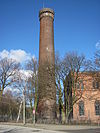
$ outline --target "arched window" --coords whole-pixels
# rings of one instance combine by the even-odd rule
[[[100,101],[96,101],[95,104],[95,113],[96,115],[100,115]]]
[[[79,103],[79,114],[80,116],[84,115],[84,103],[85,102],[81,101]]]

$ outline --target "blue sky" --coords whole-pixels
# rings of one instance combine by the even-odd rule
[[[82,53],[86,55],[87,58],[91,58],[96,50],[96,49],[100,48],[100,0],[0,0],[0,52],[2,52],[5,48],[7,51],[14,50],[19,50],[19,49],[23,50],[32,55],[35,55],[38,59],[39,47],[39,17],[38,19],[39,11],[42,7],[43,9],[43,4],[44,2],[44,7],[48,7],[54,9],[55,13],[54,28],[54,35],[55,51],[59,51],[61,56],[64,56],[65,53],[71,51],[77,51],[78,53]],[[97,47],[95,46],[98,45]]]

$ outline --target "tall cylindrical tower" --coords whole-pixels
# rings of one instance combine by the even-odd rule
[[[38,93],[39,98],[38,105],[38,110],[37,108],[38,114],[38,121],[43,122],[47,122],[51,123],[55,118],[56,114],[56,96],[55,79],[55,62],[54,45],[54,28],[53,24],[54,18],[54,12],[53,10],[48,8],[43,8],[45,9],[40,10],[39,14],[40,24],[40,36],[39,53],[39,74],[38,78],[39,82]]]

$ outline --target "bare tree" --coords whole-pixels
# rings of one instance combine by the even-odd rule
[[[96,65],[94,65],[96,68],[96,73],[94,75],[95,79],[99,84],[100,82],[100,50],[97,50],[94,57],[94,64]]]
[[[71,53],[66,53],[65,57],[63,61],[63,71],[64,79],[63,77],[64,81],[63,79],[64,89],[64,104],[65,110],[66,122],[67,122],[72,118],[73,110],[73,105],[81,98],[82,94],[83,93],[75,93],[79,91],[76,91],[77,85],[78,82],[80,85],[79,74],[81,70],[81,73],[84,69],[85,62],[85,58],[84,55],[78,55],[77,53],[73,52]]]
[[[26,94],[27,92],[27,98],[29,102],[31,109],[31,115],[33,111],[33,105],[36,111],[37,107],[38,97],[37,93],[38,85],[38,64],[36,59],[32,58],[26,65],[26,69],[32,72],[31,76],[28,80],[27,89]],[[33,114],[32,117],[33,119]]]
[[[89,72],[88,73],[86,73],[94,78],[95,82],[100,82],[100,50],[97,50],[94,55],[94,58],[92,59],[87,60],[85,63],[85,70]]]
[[[5,93],[5,95],[4,93],[0,102],[0,121],[9,121],[16,120],[17,116],[18,109],[18,105],[19,107],[17,99],[10,90],[7,90]]]
[[[73,112],[73,106],[82,96],[82,92],[76,91],[77,89],[76,90],[77,86],[77,82],[79,84],[81,84],[81,80],[79,78],[80,70],[81,72],[85,69],[84,67],[85,63],[85,59],[84,55],[78,55],[77,53],[74,52],[70,53],[66,53],[65,57],[62,60],[57,52],[57,55],[56,53],[55,64],[55,72],[56,80],[57,96],[59,108],[59,116],[61,121],[63,117],[63,111],[65,111],[65,115],[66,121],[67,122],[72,118]],[[64,109],[63,106],[63,95],[64,97]]]
[[[28,85],[28,96],[32,110],[33,110],[32,100],[33,101],[34,101],[35,110],[37,107],[37,92],[38,82],[37,84],[38,80],[37,76],[38,74],[38,64],[36,59],[32,58],[27,64],[26,66],[27,70],[28,70],[32,71],[32,75],[31,76],[28,80],[29,84]]]
[[[62,61],[60,57],[59,53],[56,53],[55,60],[55,74],[56,88],[56,92],[57,96],[56,94],[57,98],[56,97],[58,105],[59,111],[59,122],[61,123],[62,122],[63,110],[63,87],[62,86],[63,78],[62,74],[63,76],[62,69]]]
[[[2,96],[3,92],[6,87],[10,86],[14,83],[16,79],[15,76],[19,68],[19,63],[18,63],[15,61],[11,59],[3,58],[5,59],[1,59],[0,62],[0,96]]]
[[[94,61],[98,70],[100,70],[100,50],[97,50],[94,57],[95,61]]]
[[[19,72],[17,74],[17,78],[16,83],[14,87],[16,88],[17,92],[17,94],[18,98],[22,99],[20,101],[19,111],[17,119],[17,123],[19,120],[22,107],[22,102],[23,104],[23,123],[24,125],[26,121],[25,120],[25,112],[26,108],[25,110],[26,106],[27,98],[26,94],[28,87],[27,88],[28,84],[28,80],[31,76],[31,72],[29,71],[27,71],[23,69],[19,70]]]

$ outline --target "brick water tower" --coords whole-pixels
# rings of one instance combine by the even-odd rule
[[[54,44],[54,11],[52,9],[48,8],[44,8],[39,12],[40,28],[40,34],[39,51],[39,70],[38,79],[39,83],[38,88],[38,98],[39,96],[38,105],[38,110],[37,108],[38,115],[37,122],[44,123],[50,123],[54,122],[56,115],[56,95],[55,78],[55,61]]]

